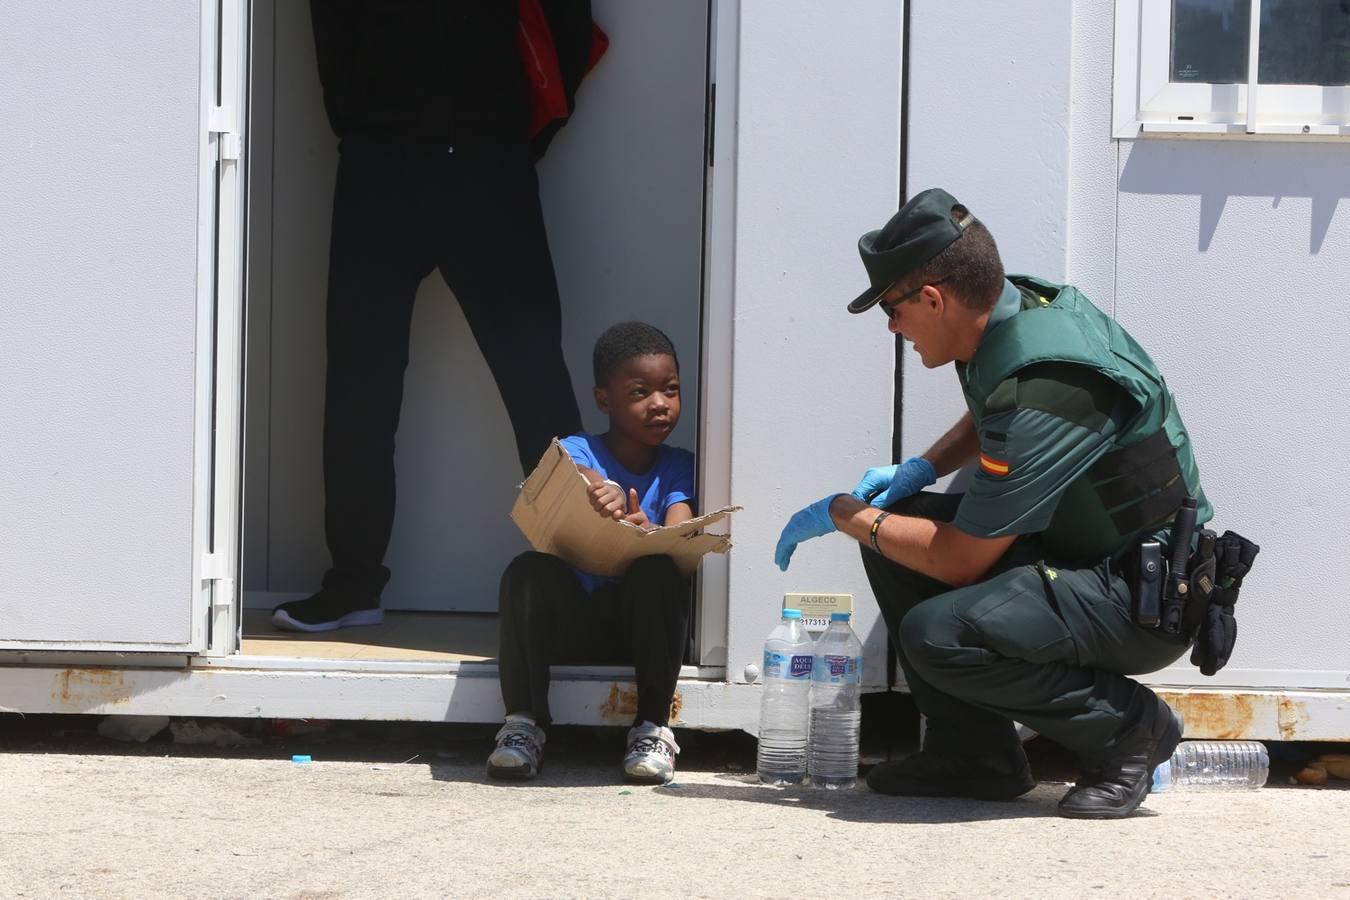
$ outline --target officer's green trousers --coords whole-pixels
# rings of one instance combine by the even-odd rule
[[[864,544],[863,563],[901,662],[910,692],[927,720],[924,750],[992,759],[1021,759],[1020,743],[1012,724],[1013,719],[1087,758],[1109,756],[1115,744],[1151,726],[1158,707],[1153,693],[1127,676],[1155,671],[1175,661],[1186,649],[1183,642],[1131,622],[1129,587],[1106,560],[1094,566],[1058,565],[1035,536],[1020,537],[982,582],[956,589],[885,559]],[[892,512],[944,521],[953,519],[961,495],[922,493],[890,507]]]

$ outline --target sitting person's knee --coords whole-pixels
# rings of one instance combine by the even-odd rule
[[[628,577],[640,578],[677,579],[681,577],[678,567],[671,556],[662,554],[639,557],[631,563],[626,573]]]
[[[568,570],[568,565],[558,558],[546,553],[531,550],[516,556],[507,566],[503,572],[501,583],[506,588],[542,579],[552,578],[559,569]]]

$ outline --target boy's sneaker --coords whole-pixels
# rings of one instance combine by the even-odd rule
[[[670,782],[674,778],[675,756],[680,751],[670,728],[656,725],[650,722],[644,722],[629,731],[627,749],[623,764],[625,780],[636,783],[663,784]]]
[[[271,621],[274,627],[283,630],[302,632],[323,632],[348,627],[382,624],[383,612],[378,603],[378,598],[371,602],[363,604],[349,596],[326,590],[322,590],[308,598],[283,604],[274,608]]]
[[[496,736],[496,747],[487,761],[487,774],[493,778],[521,780],[533,778],[542,767],[542,751],[546,738],[544,732],[528,717],[509,716]]]

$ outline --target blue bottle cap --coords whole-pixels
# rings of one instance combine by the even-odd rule
[[[802,614],[800,610],[794,609],[784,609],[782,613],[783,618],[788,619],[800,619]]]

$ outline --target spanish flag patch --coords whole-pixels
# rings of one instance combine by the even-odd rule
[[[981,452],[980,457],[980,465],[982,470],[990,475],[999,476],[1006,476],[1010,470],[1010,464],[1006,461],[997,459]]]

